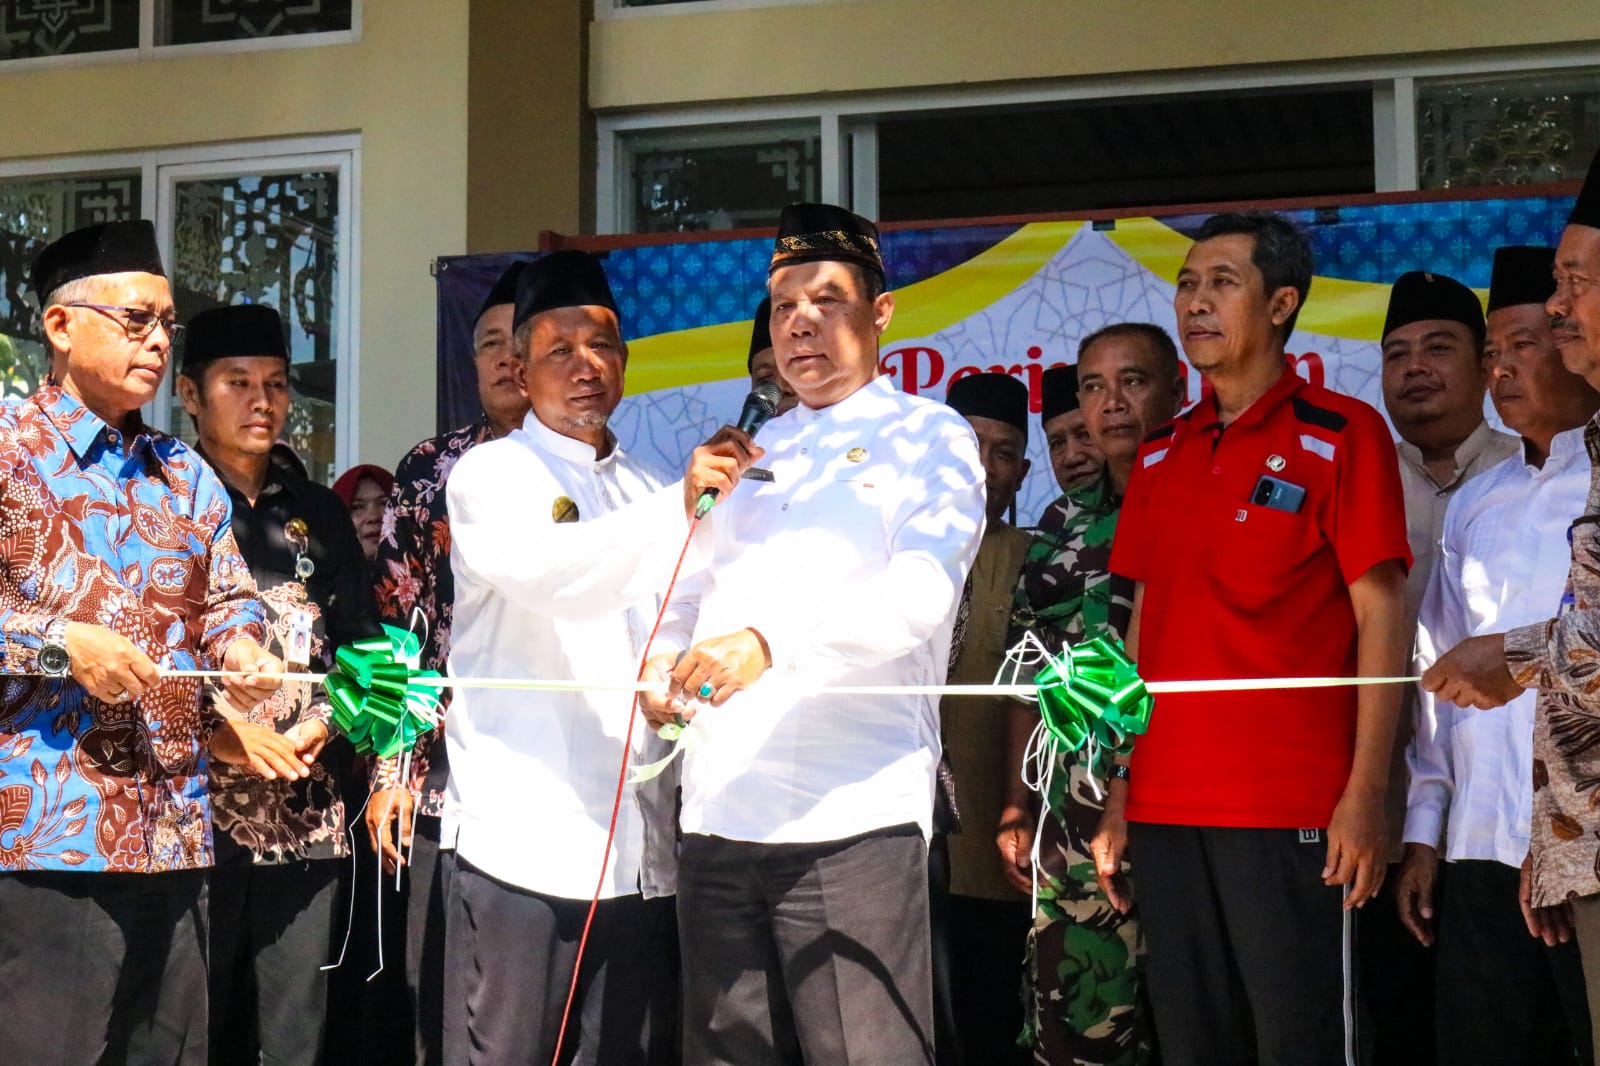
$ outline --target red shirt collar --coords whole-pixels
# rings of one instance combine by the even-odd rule
[[[1307,384],[1287,362],[1284,370],[1276,382],[1244,411],[1238,415],[1230,426],[1246,426],[1263,421],[1275,410]],[[1211,428],[1221,424],[1214,391],[1208,391],[1194,407],[1192,420],[1202,428]]]

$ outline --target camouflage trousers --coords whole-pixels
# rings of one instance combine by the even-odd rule
[[[1025,1026],[1020,1042],[1031,1047],[1037,1066],[1143,1066],[1154,1061],[1148,1008],[1142,997],[1143,944],[1136,911],[1120,915],[1098,885],[1089,848],[1101,811],[1081,765],[1073,766],[1068,784],[1051,797],[1051,813],[1044,820],[1038,867],[1038,906],[1028,943],[1023,991]]]

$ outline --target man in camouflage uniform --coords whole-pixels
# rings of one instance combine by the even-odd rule
[[[1151,1034],[1140,992],[1141,943],[1136,912],[1120,915],[1098,885],[1090,845],[1099,825],[1102,801],[1083,754],[1057,755],[1050,767],[1043,798],[1049,815],[1041,820],[1020,777],[1023,752],[1039,718],[1033,707],[1018,707],[1012,713],[1008,730],[1011,790],[996,839],[1009,875],[1023,889],[1036,889],[1038,901],[1025,971],[1025,1028],[1020,1041],[1033,1048],[1034,1062],[1051,1066],[1123,1066],[1152,1060]],[[1085,420],[1107,463],[1097,480],[1065,493],[1040,517],[1039,538],[1027,556],[1017,586],[1013,619],[1014,637],[1029,630],[1053,651],[1098,635],[1123,639],[1132,615],[1132,584],[1111,574],[1109,567],[1118,514],[1138,446],[1149,431],[1175,415],[1183,400],[1183,386],[1174,342],[1159,326],[1120,323],[1087,336],[1079,347],[1078,380]],[[1042,834],[1037,870],[1030,856],[1036,824]]]

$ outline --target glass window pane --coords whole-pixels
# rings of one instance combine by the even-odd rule
[[[1417,89],[1418,186],[1427,189],[1548,182],[1581,178],[1600,141],[1600,84],[1594,71],[1503,76],[1498,78],[1420,83]]]
[[[1247,93],[1191,93],[1175,99],[1123,98],[1023,107],[893,116],[878,120],[879,221],[944,219],[1362,193],[1374,188],[1371,91],[1365,88],[1284,89]]]
[[[138,48],[139,42],[139,0],[0,0],[0,61]]]
[[[347,30],[352,28],[352,0],[161,0],[157,9],[157,45],[174,45],[241,40]]]
[[[48,359],[40,339],[39,309],[30,288],[29,269],[34,258],[46,244],[73,230],[95,223],[136,218],[140,210],[141,182],[139,171],[0,180],[0,399],[29,395],[49,370]]]
[[[177,310],[182,321],[210,307],[240,303],[264,303],[278,309],[288,328],[295,399],[286,432],[289,443],[306,463],[313,478],[327,484],[335,473],[336,358],[337,278],[340,226],[337,170],[179,180],[174,185],[175,206],[172,273]],[[174,396],[171,425],[174,433],[192,442],[194,432],[180,401]]]
[[[791,202],[818,198],[821,123],[811,119],[794,122],[641,132],[625,135],[624,142],[632,161],[630,177],[631,218],[624,218],[625,227],[637,232],[699,231],[775,225],[782,207]]]

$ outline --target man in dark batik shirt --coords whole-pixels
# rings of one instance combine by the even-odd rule
[[[454,591],[450,560],[451,542],[444,487],[455,464],[472,446],[501,437],[521,425],[530,405],[513,377],[517,360],[511,340],[516,285],[523,263],[509,267],[495,283],[480,310],[474,328],[474,361],[483,416],[476,422],[417,444],[396,468],[396,484],[386,512],[376,562],[376,599],[383,622],[411,630],[414,612],[420,612],[421,667],[444,672],[449,655]],[[416,1024],[418,1066],[436,1066],[441,1062],[444,895],[450,869],[439,862],[439,850],[453,846],[441,827],[448,768],[442,728],[423,735],[414,749],[407,788],[398,789],[399,759],[379,765],[366,819],[371,841],[391,872],[399,858],[394,825],[396,818],[410,851],[411,870],[406,923],[406,973]]]
[[[210,986],[213,1060],[315,1063],[320,1052],[327,1000],[326,963],[340,871],[338,859],[348,854],[340,780],[349,771],[354,752],[343,738],[330,739],[330,706],[320,685],[290,680],[267,702],[242,713],[219,703],[227,718],[213,733],[210,749],[216,761],[211,782],[217,861],[211,879]],[[267,610],[267,644],[295,670],[325,671],[331,664],[334,648],[377,633],[363,558],[351,521],[335,494],[273,462],[269,453],[289,414],[288,354],[281,317],[270,306],[244,305],[207,310],[192,318],[177,390],[200,438],[200,451],[222,479],[232,503],[235,536]]]
[[[162,668],[246,671],[223,686],[234,705],[249,708],[275,691],[280,664],[262,649],[263,613],[233,537],[229,500],[213,472],[182,442],[144,426],[138,410],[157,395],[178,327],[151,223],[139,220],[94,226],[68,234],[39,253],[31,275],[51,364],[50,377],[30,398],[0,408],[0,770],[0,983],[8,990],[0,1021],[0,1063],[206,1063],[206,870],[213,858],[204,738],[212,722],[196,680],[159,680]]]
[[[1008,731],[1007,799],[997,840],[1008,877],[1024,892],[1036,886],[1038,902],[1025,972],[1027,1021],[1023,1039],[1040,1065],[1065,1062],[1119,1066],[1150,1061],[1152,1051],[1139,988],[1140,939],[1136,915],[1119,914],[1098,885],[1091,847],[1103,809],[1083,753],[1056,759],[1045,800],[1049,813],[1041,826],[1034,800],[1021,781],[1023,751],[1039,717],[1033,706],[1012,710]],[[1096,635],[1123,639],[1132,615],[1132,585],[1109,571],[1117,520],[1137,449],[1148,432],[1177,414],[1184,395],[1175,344],[1161,327],[1120,323],[1087,336],[1080,345],[1077,378],[1086,427],[1106,462],[1097,479],[1068,491],[1047,509],[1018,581],[1013,616],[1013,643],[1026,629],[1054,652]],[[1036,825],[1041,827],[1040,869],[1032,870],[1030,855]]]

